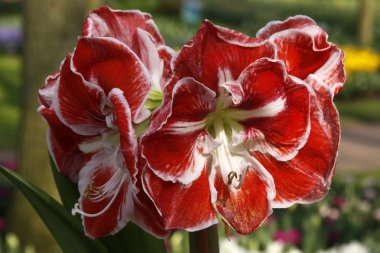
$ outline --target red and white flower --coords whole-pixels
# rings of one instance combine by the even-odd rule
[[[166,229],[185,229],[191,231],[205,228],[217,222],[216,213],[220,214],[225,221],[240,233],[247,234],[256,229],[271,212],[272,207],[284,207],[296,203],[310,202],[321,198],[327,192],[334,169],[339,137],[339,125],[337,113],[332,101],[332,94],[329,87],[336,87],[319,76],[317,71],[310,71],[307,82],[298,74],[297,65],[290,69],[287,60],[279,57],[279,47],[270,39],[252,38],[236,31],[220,27],[206,20],[199,31],[181,50],[173,63],[173,77],[166,87],[162,106],[153,113],[148,131],[142,138],[142,152],[147,161],[143,185],[162,215]]]
[[[149,117],[149,112],[143,107],[154,85],[161,87],[170,73],[168,63],[172,55],[170,49],[164,46],[162,38],[149,15],[137,11],[117,12],[103,7],[89,15],[85,23],[83,35],[79,40],[75,51],[65,59],[59,72],[48,77],[44,87],[40,89],[39,101],[41,105],[39,111],[49,123],[48,138],[49,149],[60,172],[78,185],[81,197],[72,212],[82,214],[85,233],[93,238],[115,233],[122,229],[128,221],[132,221],[147,231],[158,237],[166,237],[169,232],[164,229],[159,215],[152,202],[142,189],[139,170],[144,161],[140,160],[138,140],[134,126]],[[143,59],[156,59],[155,66]],[[133,48],[137,43],[141,43],[139,47]]]
[[[82,31],[82,36],[89,37],[109,37],[117,39],[126,44],[141,60],[148,70],[153,82],[153,88],[160,91],[162,90],[171,74],[170,62],[175,53],[172,49],[166,46],[163,39],[150,14],[141,12],[137,10],[121,11],[117,10],[113,10],[108,7],[104,6],[90,13],[86,19]]]
[[[259,38],[268,40],[275,45],[276,51],[276,58],[284,61],[288,73],[303,80],[310,78],[317,78],[321,82],[328,86],[332,91],[333,95],[337,94],[342,88],[346,78],[344,66],[344,52],[336,46],[327,41],[328,36],[326,32],[320,27],[310,17],[300,15],[291,17],[284,21],[276,21],[270,22],[264,27],[258,31],[257,36]]]

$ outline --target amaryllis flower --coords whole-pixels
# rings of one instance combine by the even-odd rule
[[[240,233],[247,234],[256,229],[271,212],[272,207],[284,207],[297,203],[307,203],[318,200],[325,195],[329,187],[334,169],[339,135],[339,125],[337,113],[332,101],[331,88],[315,74],[307,82],[295,74],[297,66],[290,72],[286,60],[278,58],[278,47],[271,40],[249,37],[236,31],[216,26],[208,21],[204,21],[200,30],[180,51],[173,64],[173,77],[166,87],[162,106],[153,113],[148,131],[142,138],[142,152],[147,161],[144,179],[144,187],[162,215],[167,229],[181,228],[192,231],[202,229],[217,222],[216,214]]]
[[[276,46],[276,58],[284,61],[288,73],[303,80],[307,79],[308,77],[312,76],[327,85],[332,91],[333,95],[337,94],[343,86],[346,76],[346,74],[343,66],[344,52],[336,46],[327,41],[328,36],[326,32],[320,27],[309,17],[300,15],[291,17],[284,21],[277,21],[269,22],[265,27],[258,31],[257,36],[259,38],[268,40]]]
[[[76,50],[64,60],[59,73],[54,74],[47,78],[46,84],[40,91],[40,106],[39,111],[49,123],[48,139],[49,149],[61,173],[77,183],[81,197],[72,212],[82,214],[85,233],[92,238],[115,233],[124,227],[127,222],[131,220],[153,234],[159,237],[165,237],[168,233],[162,228],[157,211],[152,208],[153,204],[147,196],[142,196],[143,192],[137,181],[139,163],[138,142],[134,128],[134,124],[142,121],[146,115],[142,114],[144,103],[152,85],[150,76],[144,64],[128,46],[118,40],[111,38],[97,38],[83,37],[79,39]]]
[[[167,80],[171,74],[170,62],[175,53],[172,49],[166,46],[163,39],[150,14],[141,12],[137,10],[131,10],[125,11],[113,10],[108,7],[104,6],[90,13],[86,19],[83,28],[82,35],[86,37],[110,37],[119,40],[127,45],[140,59],[146,67],[152,79],[154,89],[160,91],[163,89]]]

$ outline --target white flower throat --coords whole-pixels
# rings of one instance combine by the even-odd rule
[[[219,170],[223,178],[224,183],[231,186],[236,189],[240,189],[243,184],[245,175],[247,170],[251,165],[244,157],[244,155],[239,152],[243,149],[233,146],[233,137],[234,135],[243,131],[242,125],[238,123],[239,115],[239,110],[227,107],[226,105],[230,104],[231,98],[224,89],[224,91],[218,98],[215,112],[209,113],[206,119],[206,129],[207,131],[219,145],[211,152],[212,158],[212,168]]]

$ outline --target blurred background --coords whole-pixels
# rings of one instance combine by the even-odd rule
[[[151,13],[167,44],[177,50],[196,33],[202,19],[206,18],[220,25],[237,29],[252,36],[270,20],[283,20],[292,15],[303,14],[312,17],[328,32],[330,40],[342,47],[346,52],[347,83],[335,101],[341,116],[342,138],[336,174],[329,195],[321,202],[305,206],[297,205],[285,210],[276,210],[261,229],[248,236],[237,236],[232,232],[230,241],[226,240],[223,225],[219,225],[222,251],[226,253],[269,252],[273,253],[288,252],[348,252],[353,253],[380,252],[380,14],[380,0],[181,0],[26,0],[0,0],[0,163],[11,169],[16,170],[26,178],[56,197],[57,193],[52,181],[45,140],[46,125],[37,113],[37,89],[42,86],[47,75],[58,70],[60,62],[74,47],[84,19],[90,10],[105,4],[117,9],[139,9]],[[16,192],[4,178],[0,177],[0,251],[9,253],[60,252],[58,247],[25,199]],[[175,232],[170,239],[171,252],[186,252],[187,238],[184,232]]]

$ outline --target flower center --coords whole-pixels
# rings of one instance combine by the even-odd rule
[[[145,102],[144,107],[149,110],[152,111],[160,106],[162,102],[163,98],[163,94],[161,90],[155,87],[154,87],[150,90],[147,101]]]
[[[219,169],[222,175],[224,182],[236,189],[241,189],[247,169],[250,165],[238,151],[236,148],[231,145],[233,135],[242,131],[243,127],[239,124],[237,114],[238,110],[226,107],[229,99],[225,96],[221,95],[218,100],[215,112],[209,113],[206,119],[206,130],[220,145],[212,152],[213,162],[213,168]]]

